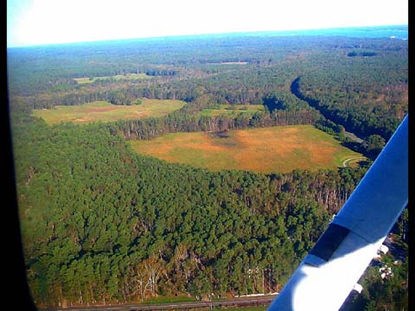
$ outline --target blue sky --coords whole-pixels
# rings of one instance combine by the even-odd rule
[[[314,29],[340,27],[390,25],[408,25],[408,0],[293,0],[144,0],[7,0],[7,45],[11,47],[44,44],[131,38],[140,38],[160,36],[251,31]]]

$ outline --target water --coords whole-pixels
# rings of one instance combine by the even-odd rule
[[[408,39],[408,25],[393,25],[391,26],[382,26],[360,27],[337,28],[323,29],[303,30],[291,31],[271,32],[267,32],[270,34],[285,36],[341,36],[361,38],[392,38],[404,40]]]

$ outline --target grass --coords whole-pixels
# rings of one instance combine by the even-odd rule
[[[75,81],[79,84],[87,84],[92,83],[96,81],[103,80],[108,80],[112,79],[116,81],[125,80],[135,80],[150,79],[151,77],[143,73],[136,74],[134,73],[129,73],[131,74],[119,75],[111,76],[89,77],[74,78]]]
[[[196,299],[192,297],[184,296],[158,296],[160,297],[155,297],[148,299],[144,301],[144,304],[162,304],[187,302],[192,302],[196,301]]]
[[[265,107],[262,105],[256,105],[242,104],[234,105],[226,104],[222,104],[216,106],[212,108],[209,108],[203,109],[200,113],[201,116],[215,117],[221,115],[234,117],[239,114],[248,114],[252,115],[254,113],[258,111],[264,111]]]
[[[185,105],[185,102],[177,100],[168,100],[142,99],[142,104],[138,105],[132,105],[128,106],[124,105],[113,105],[104,101],[98,101],[81,105],[73,106],[56,106],[52,109],[33,110],[33,115],[42,118],[49,124],[54,124],[64,122],[84,123],[100,121],[106,122],[127,119],[138,119],[150,117],[159,117],[167,114],[179,109]]]
[[[156,157],[174,163],[184,163],[195,167],[204,168],[215,171],[226,169],[244,170],[267,173],[274,172],[289,172],[295,169],[315,170],[320,169],[332,169],[343,166],[343,163],[349,159],[361,158],[363,156],[343,146],[331,136],[310,125],[298,125],[294,126],[283,126],[230,131],[226,137],[220,137],[214,133],[201,132],[191,133],[179,133],[169,134],[147,141],[136,140],[130,142],[133,148],[137,153]]]

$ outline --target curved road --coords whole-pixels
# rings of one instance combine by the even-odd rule
[[[364,157],[359,156],[357,157],[352,157],[345,159],[342,163],[342,167],[348,167],[350,166],[350,162],[354,162],[368,160]]]

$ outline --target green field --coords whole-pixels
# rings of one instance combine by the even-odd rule
[[[118,81],[123,80],[135,80],[150,79],[151,77],[143,73],[136,74],[132,73],[130,74],[120,75],[110,76],[90,77],[86,77],[74,78],[75,81],[79,84],[87,84],[95,82],[95,81],[112,80]]]
[[[132,105],[128,106],[124,105],[113,105],[104,101],[98,101],[81,105],[71,106],[56,106],[51,109],[34,110],[32,115],[42,118],[49,124],[54,124],[64,122],[85,123],[90,122],[101,121],[106,122],[127,119],[140,119],[150,117],[160,117],[179,109],[185,105],[185,102],[176,100],[141,99],[142,103],[138,105]]]
[[[203,109],[200,113],[201,116],[214,117],[222,115],[225,116],[234,117],[238,115],[239,114],[248,114],[252,115],[254,113],[258,111],[264,111],[265,109],[266,108],[262,105],[258,105],[240,104],[236,105],[224,104],[219,104],[221,105],[216,105],[215,107]]]
[[[214,171],[228,169],[246,170],[266,173],[273,172],[289,172],[295,169],[303,169],[312,170],[341,167],[346,163],[354,161],[348,159],[363,159],[362,155],[344,147],[331,136],[310,125],[299,125],[295,126],[284,126],[230,131],[224,135],[220,136],[214,133],[205,132],[168,134],[148,141],[137,140],[129,142],[137,153],[156,157],[174,163],[184,163],[196,167],[209,169]]]

